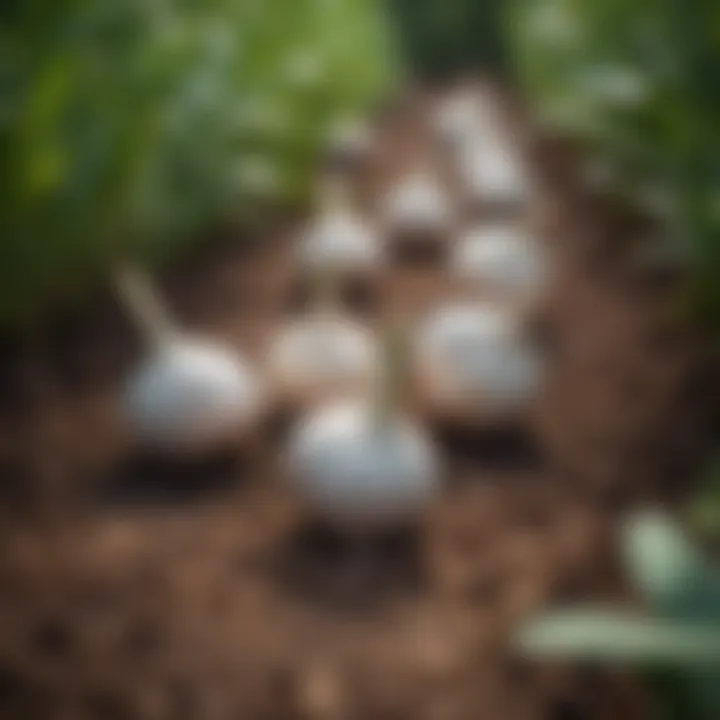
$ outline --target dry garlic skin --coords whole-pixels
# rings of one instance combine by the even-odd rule
[[[453,248],[450,260],[450,270],[456,277],[476,284],[479,290],[486,290],[498,300],[526,300],[538,298],[547,283],[549,269],[546,256],[542,249],[523,227],[516,224],[507,223],[476,226],[460,237]]]
[[[300,320],[283,328],[270,346],[268,360],[271,375],[281,383],[298,388],[319,388],[340,384],[371,380],[374,374],[376,359],[376,349],[372,335],[362,327],[346,319],[320,314],[318,316]]]
[[[317,513],[343,527],[358,529],[378,527],[411,518],[422,512],[434,497],[439,483],[438,462],[433,446],[420,430],[407,420],[391,417],[379,423],[370,404],[363,401],[345,401],[322,407],[314,412],[297,427],[289,445],[288,460],[292,479],[300,492]]]
[[[397,232],[408,233],[440,233],[448,230],[453,219],[453,214],[450,201],[440,183],[429,173],[417,172],[400,179],[389,191],[385,200],[384,217],[390,228]]]
[[[328,269],[341,272],[370,271],[379,268],[384,260],[384,250],[379,237],[370,224],[343,208],[328,210],[308,229],[299,246],[298,253],[298,260],[302,268],[310,270]]]
[[[477,303],[461,303],[445,307],[428,318],[420,330],[417,340],[417,356],[425,374],[425,382],[431,384],[429,390],[452,402],[481,401],[485,409],[502,411],[520,408],[534,397],[542,379],[542,364],[540,355],[519,331],[514,316],[493,305]]]
[[[125,397],[125,412],[133,434],[143,443],[169,449],[200,446],[231,438],[234,431],[241,429],[256,416],[260,408],[260,390],[252,371],[231,350],[218,345],[198,341],[182,339],[161,346],[149,356],[128,382]]]

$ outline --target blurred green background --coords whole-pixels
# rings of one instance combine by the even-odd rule
[[[368,0],[131,0],[122,2],[54,0],[45,2],[3,4],[1,46],[3,168],[2,173],[2,240],[0,244],[0,323],[27,321],[52,298],[67,297],[99,277],[118,253],[130,252],[147,260],[170,255],[206,226],[227,215],[237,216],[260,196],[295,203],[307,194],[317,152],[330,125],[342,115],[364,109],[390,88],[394,73],[393,49],[379,4]]]
[[[307,199],[319,152],[333,122],[350,114],[367,112],[410,76],[442,81],[467,72],[485,71],[521,88],[544,124],[581,140],[601,164],[607,187],[661,218],[694,277],[694,299],[714,327],[720,310],[720,155],[717,129],[720,125],[720,4],[708,1],[688,5],[680,0],[175,0],[126,0],[120,4],[89,0],[6,0],[0,9],[1,174],[0,325],[25,325],[56,300],[69,300],[106,275],[118,253],[130,252],[147,261],[162,260],[202,235],[203,228],[229,217],[241,219],[260,199],[294,205]]]

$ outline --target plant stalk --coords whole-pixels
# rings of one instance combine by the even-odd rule
[[[383,428],[394,416],[404,394],[409,352],[406,334],[399,324],[392,324],[386,329],[380,352],[381,356],[376,380],[373,407],[373,419],[377,428]]]
[[[120,301],[136,328],[143,336],[148,345],[155,348],[164,346],[177,335],[176,325],[147,273],[133,265],[121,265],[115,275],[115,288]]]

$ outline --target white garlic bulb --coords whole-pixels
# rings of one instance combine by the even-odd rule
[[[157,347],[130,378],[127,384],[124,402],[126,418],[135,437],[144,444],[170,450],[181,450],[209,446],[220,440],[231,440],[233,434],[242,430],[256,417],[262,403],[258,383],[249,367],[227,348],[205,341],[180,337]]]
[[[497,139],[489,140],[476,140],[465,147],[460,158],[459,170],[466,194],[471,201],[490,204],[523,205],[531,199],[533,192],[532,179],[519,153],[510,143]]]
[[[283,328],[270,347],[267,362],[270,375],[281,387],[293,393],[334,391],[363,384],[369,384],[374,376],[377,353],[373,336],[363,327],[342,317],[325,313],[318,314],[293,323]]]
[[[391,230],[401,233],[429,233],[433,234],[446,232],[451,226],[453,219],[453,211],[450,200],[439,182],[430,172],[423,170],[414,172],[402,178],[390,190],[385,201],[384,217]]]
[[[539,388],[542,378],[542,359],[520,330],[515,315],[498,306],[480,302],[465,302],[446,306],[430,316],[420,328],[416,341],[416,354],[426,386],[425,390],[450,403],[480,403],[484,412],[490,413],[518,410],[531,400]]]
[[[475,131],[478,118],[476,98],[469,92],[453,94],[442,102],[433,117],[433,126],[436,134],[443,143],[455,148],[469,141]]]
[[[547,286],[548,268],[547,258],[534,238],[520,225],[507,222],[478,225],[460,237],[451,252],[450,263],[451,272],[457,277],[472,283],[498,301],[530,301],[538,299],[543,289]]]
[[[176,328],[147,276],[136,268],[127,267],[119,270],[116,279],[120,299],[146,341],[148,355],[127,380],[123,401],[124,415],[132,434],[140,443],[163,450],[183,452],[206,449],[232,440],[234,435],[246,429],[258,416],[262,403],[262,394],[259,383],[249,366],[232,350],[217,343],[188,336]]]
[[[496,104],[488,94],[477,89],[469,88],[464,88],[453,93],[441,103],[433,118],[433,124],[435,132],[439,139],[454,151],[462,153],[470,143],[492,134],[494,138],[500,131],[501,122]]]
[[[299,265],[306,271],[315,272],[325,270],[341,275],[348,273],[377,271],[385,261],[385,249],[378,234],[369,222],[355,214],[339,189],[331,189],[324,199],[324,205],[319,216],[306,231],[297,248]]]
[[[439,484],[438,460],[433,446],[420,429],[408,421],[394,416],[379,422],[370,403],[355,400],[340,402],[319,408],[301,422],[291,439],[288,456],[290,475],[294,484],[317,513],[344,529],[359,531],[375,529],[415,517],[425,509],[435,495]]]

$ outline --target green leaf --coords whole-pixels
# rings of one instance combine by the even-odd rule
[[[678,524],[662,513],[653,511],[646,511],[632,515],[625,523],[622,532],[623,555],[630,578],[644,595],[654,611],[679,616],[714,618],[720,626],[720,574],[700,549],[696,547]]]
[[[550,658],[632,665],[654,665],[693,668],[708,665],[720,665],[720,624],[713,622],[638,616],[615,609],[589,607],[557,611],[535,618],[520,627],[515,637],[515,644],[522,653],[530,657]]]

